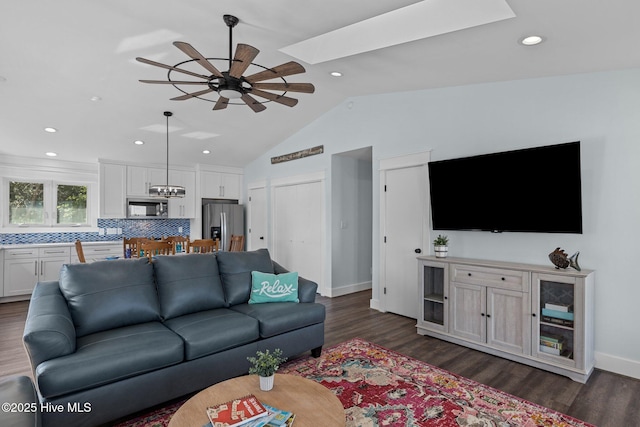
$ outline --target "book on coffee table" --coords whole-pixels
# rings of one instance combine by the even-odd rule
[[[208,407],[206,411],[213,427],[236,427],[245,425],[251,421],[268,415],[268,411],[254,395],[248,395],[214,406]]]

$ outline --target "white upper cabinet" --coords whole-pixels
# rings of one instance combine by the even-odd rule
[[[100,163],[100,218],[124,218],[126,215],[125,201],[126,197],[126,185],[127,169],[125,165],[108,163]]]
[[[153,168],[138,166],[127,166],[127,196],[142,197],[148,197],[148,193],[149,187],[153,185],[166,184],[167,182],[166,169]]]
[[[179,185],[185,187],[185,197],[169,199],[169,218],[196,218],[196,202],[197,198],[195,193],[196,189],[195,182],[196,184],[195,172],[191,171],[186,171],[170,170],[169,177],[169,183],[172,185]]]
[[[201,197],[204,198],[241,199],[242,175],[222,172],[200,171]]]

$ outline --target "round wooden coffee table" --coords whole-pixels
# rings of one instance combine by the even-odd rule
[[[169,423],[169,427],[186,427],[203,426],[209,422],[206,412],[207,407],[226,402],[235,398],[251,394],[255,395],[260,401],[277,408],[290,411],[296,414],[294,427],[345,427],[345,414],[343,406],[338,399],[330,390],[316,382],[299,376],[283,374],[276,374],[273,390],[267,392],[261,391],[259,387],[259,378],[255,375],[250,375],[234,378],[214,385],[195,395],[182,405],[174,415]]]

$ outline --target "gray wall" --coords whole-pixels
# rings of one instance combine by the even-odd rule
[[[640,235],[640,71],[636,69],[475,85],[389,94],[348,99],[246,167],[245,182],[331,169],[331,154],[367,146],[373,146],[373,275],[372,306],[376,305],[379,295],[379,183],[377,171],[380,159],[431,150],[431,160],[436,160],[580,140],[582,144],[583,235],[512,233],[492,234],[485,232],[450,232],[450,256],[468,257],[549,265],[547,254],[559,245],[568,252],[581,251],[580,260],[583,268],[596,270],[596,338],[597,366],[640,378],[640,339],[636,330],[640,320],[640,280],[634,270],[640,254],[636,240]],[[269,157],[323,144],[326,154],[278,165],[270,165]],[[327,222],[331,223],[331,180],[327,181]],[[544,204],[544,200],[532,200],[532,209]],[[329,241],[325,259],[331,260]],[[562,174],[558,177],[558,188],[562,188]]]

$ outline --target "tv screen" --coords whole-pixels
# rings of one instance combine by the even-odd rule
[[[468,157],[432,162],[428,165],[433,230],[468,230],[563,233],[582,233],[580,141],[568,143]]]

